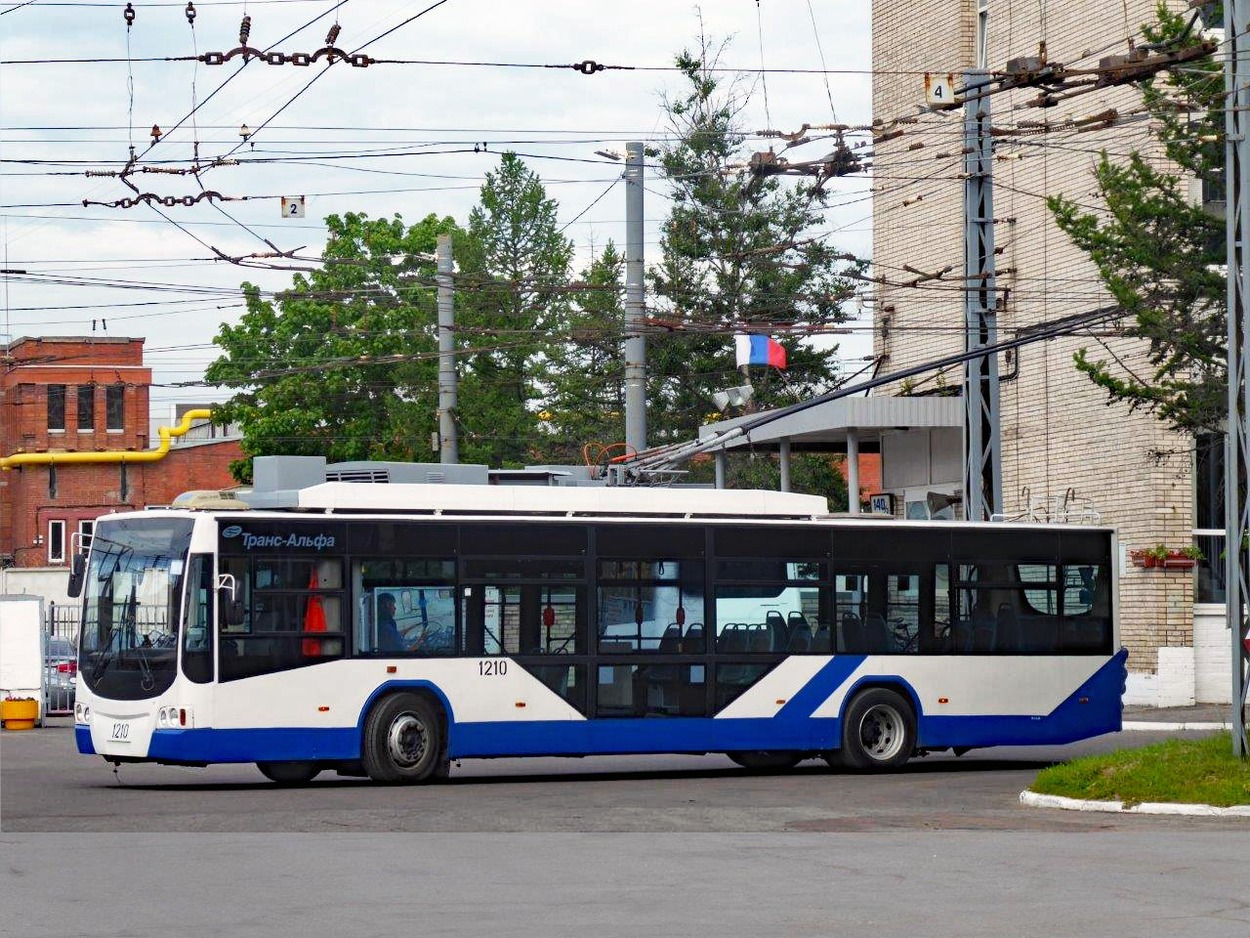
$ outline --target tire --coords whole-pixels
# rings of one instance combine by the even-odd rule
[[[803,758],[802,754],[790,751],[737,751],[725,753],[731,760],[742,767],[757,771],[790,769],[797,765]]]
[[[290,786],[306,784],[314,779],[323,770],[315,762],[257,762],[257,767],[266,778],[280,785]]]
[[[910,704],[896,692],[882,688],[870,688],[855,696],[846,711],[842,731],[841,763],[851,770],[866,772],[895,770],[903,766],[912,755],[916,742],[916,719]]]
[[[415,783],[425,781],[436,774],[443,756],[443,733],[438,711],[424,697],[411,693],[398,693],[383,699],[371,711],[365,725],[362,747],[362,763],[371,780],[384,783]]]

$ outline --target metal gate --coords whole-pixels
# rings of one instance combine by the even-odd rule
[[[80,607],[50,603],[45,612],[44,667],[45,671],[44,696],[44,715],[59,715],[72,714],[75,701],[75,686],[78,659],[77,647]]]

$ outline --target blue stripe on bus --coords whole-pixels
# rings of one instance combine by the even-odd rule
[[[91,735],[91,730],[89,725],[75,724],[75,739],[78,751],[81,754],[94,755],[95,751]]]
[[[156,761],[229,763],[263,761],[350,760],[360,759],[361,734],[357,727],[339,728],[272,728],[238,729],[201,728],[185,730],[154,730],[147,758]]]
[[[450,757],[573,755],[787,749],[811,751],[833,748],[840,742],[841,718],[812,718],[813,710],[848,679],[863,659],[859,655],[833,659],[772,718],[666,717],[553,721],[452,722],[449,749]],[[918,720],[919,746],[930,748],[1059,744],[1121,730],[1126,651],[1120,651],[1049,715],[939,716],[920,714]],[[360,758],[361,726],[335,728],[218,729],[155,730],[149,751],[149,759],[194,762],[238,762],[303,760],[352,760]],[[911,695],[911,688],[895,675],[866,676],[863,680],[898,684]],[[91,741],[88,727],[75,727],[80,751],[90,752]]]

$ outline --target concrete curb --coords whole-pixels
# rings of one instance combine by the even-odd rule
[[[1125,721],[1122,725],[1122,731],[1149,731],[1166,732],[1231,730],[1231,722],[1170,722],[1148,721]]]
[[[1020,802],[1027,806],[1091,812],[1097,812],[1216,817],[1250,817],[1250,805],[1240,805],[1228,807],[1220,807],[1204,804],[1156,803],[1144,803],[1129,805],[1116,801],[1090,801],[1052,795],[1040,794],[1025,790],[1020,793]]]

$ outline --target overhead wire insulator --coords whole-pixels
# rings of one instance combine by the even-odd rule
[[[189,25],[193,28],[197,12],[193,3],[189,0],[185,9],[185,14]]]
[[[340,34],[341,27],[337,22],[328,31],[325,44],[328,46],[334,46]]]
[[[136,12],[131,2],[127,2],[123,14],[128,29],[132,26],[136,18]]]
[[[239,43],[241,47],[246,47],[249,39],[251,26],[251,19],[250,15],[244,15],[241,22],[239,36]]]

